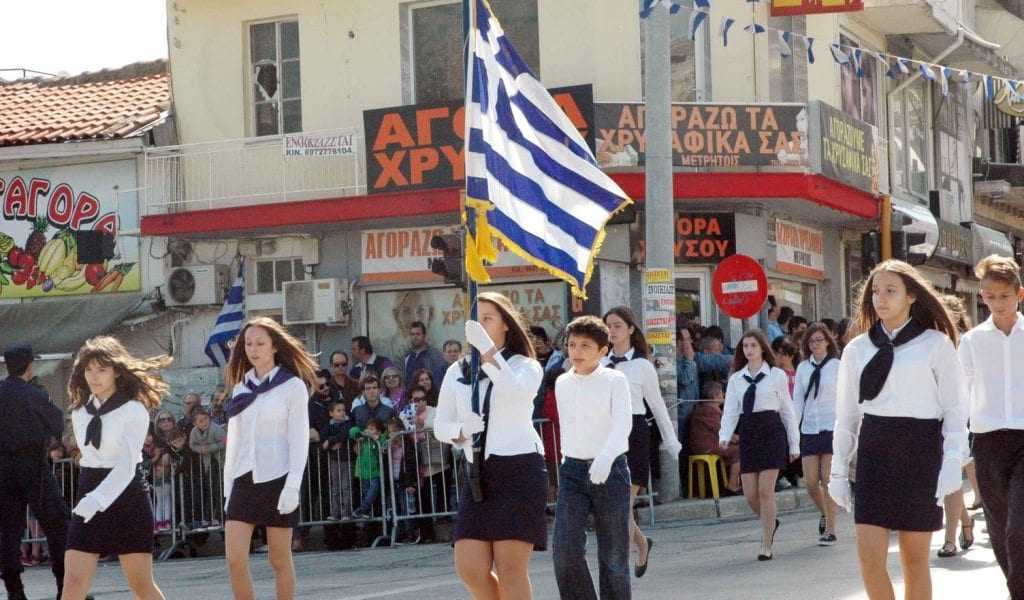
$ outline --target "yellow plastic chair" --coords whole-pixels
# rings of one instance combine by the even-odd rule
[[[705,479],[705,473],[707,473],[710,483],[712,497],[716,500],[720,498],[719,489],[719,480],[724,483],[727,479],[727,475],[724,461],[719,456],[711,454],[704,454],[700,455],[691,455],[688,462],[689,476],[689,483],[688,496],[694,499],[694,480],[698,481],[699,498],[707,498]],[[721,480],[718,473],[721,472]]]

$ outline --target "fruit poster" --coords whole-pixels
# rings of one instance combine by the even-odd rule
[[[141,287],[138,241],[136,237],[122,237],[117,234],[123,229],[138,229],[137,201],[134,192],[124,192],[137,188],[136,163],[132,160],[8,171],[0,171],[0,299],[8,299],[139,291]],[[78,232],[98,231],[105,234],[105,252],[80,253]]]

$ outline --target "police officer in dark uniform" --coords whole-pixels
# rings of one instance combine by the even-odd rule
[[[59,600],[63,584],[66,537],[68,514],[47,461],[46,447],[49,439],[62,436],[64,421],[63,412],[51,403],[46,391],[28,382],[34,377],[33,365],[34,355],[30,344],[18,344],[4,351],[8,378],[0,383],[0,577],[4,579],[8,600],[22,600],[26,599],[21,580],[22,567],[19,554],[20,541],[26,525],[26,506],[30,507],[46,535]]]

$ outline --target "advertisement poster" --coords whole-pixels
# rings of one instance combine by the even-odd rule
[[[874,194],[878,193],[879,159],[878,137],[874,127],[820,101],[814,101],[809,105],[811,118],[810,123],[811,147],[810,164],[813,171],[857,189]]]
[[[783,166],[807,167],[807,147],[808,115],[806,106],[795,104],[737,104],[673,103],[671,110],[673,161],[674,166],[695,167]],[[634,167],[645,165],[645,106],[639,103],[599,103],[594,106],[597,125],[597,159],[601,168]]]
[[[7,171],[0,171],[0,199],[3,203],[0,217],[0,299],[30,298],[133,291],[141,290],[138,238],[118,238],[120,227],[136,228],[138,219],[135,195],[124,195],[118,207],[116,190],[137,188],[135,162],[128,160],[107,163]],[[113,258],[84,264],[79,260],[76,232],[99,231],[109,235],[113,242]]]
[[[367,164],[367,185],[369,194],[460,186],[464,179],[464,102],[459,100],[441,104],[412,105],[363,111]],[[592,151],[594,147],[594,127],[592,86],[586,85],[551,89],[550,93],[583,136]]]
[[[374,343],[375,352],[395,360],[400,359],[409,349],[408,330],[412,322],[421,321],[427,326],[428,341],[439,349],[445,340],[464,340],[464,324],[466,319],[465,292],[458,288],[431,288],[424,289],[372,292],[367,293],[367,310],[368,334]],[[558,281],[543,281],[480,286],[480,291],[496,291],[508,296],[525,317],[528,326],[535,325],[543,326],[552,339],[567,323],[568,288],[565,283]]]
[[[776,247],[776,271],[816,279],[825,279],[824,265],[823,232],[778,218],[775,223],[774,240]]]
[[[457,234],[461,228],[454,225],[428,227],[372,230],[362,232],[361,255],[362,259],[361,284],[442,282],[441,276],[432,273],[428,264],[429,259],[441,257],[442,253],[432,248],[429,242],[434,235]],[[486,268],[493,278],[539,277],[543,272],[504,247],[496,238],[494,242],[499,252],[497,263]]]
[[[643,307],[643,329],[648,342],[653,345],[659,345],[672,344],[672,337],[675,324],[675,291],[672,271],[667,269],[647,269],[644,274]]]

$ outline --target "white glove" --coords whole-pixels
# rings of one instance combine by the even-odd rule
[[[852,512],[852,502],[850,485],[847,474],[840,475],[833,473],[828,484],[828,493],[832,500],[841,508],[848,512]]]
[[[90,521],[94,517],[96,513],[101,511],[102,508],[98,500],[90,495],[87,495],[82,498],[74,508],[73,513],[83,518],[86,523]]]
[[[943,461],[938,477],[937,484],[936,495],[937,505],[941,507],[944,505],[944,499],[947,495],[961,490],[963,481],[962,476],[962,467],[960,461],[955,459],[948,459]]]
[[[682,450],[682,444],[676,439],[668,441],[663,441],[660,447],[661,450],[668,453],[672,456],[676,456],[677,457]]]
[[[277,507],[280,514],[285,515],[293,513],[298,507],[300,499],[300,494],[298,489],[286,487],[282,489]]]
[[[486,353],[493,349],[495,345],[483,327],[479,322],[472,320],[467,320],[465,324],[465,335],[468,343],[477,349],[480,353]]]
[[[613,459],[601,454],[596,457],[591,464],[589,472],[591,482],[598,485],[604,484],[609,476]]]
[[[476,413],[471,412],[466,417],[462,424],[461,429],[462,433],[468,438],[485,430],[485,425],[483,417]]]

